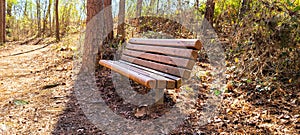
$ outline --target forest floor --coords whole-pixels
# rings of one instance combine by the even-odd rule
[[[36,45],[32,45],[35,41],[28,42],[25,45],[15,42],[8,43],[4,46],[0,47],[0,112],[0,134],[103,134],[103,132],[87,119],[78,102],[74,93],[74,83],[73,58],[74,50],[71,45],[76,45],[79,40],[79,34],[64,37],[60,43],[53,43],[54,39],[49,38],[43,40]],[[199,133],[216,134],[249,134],[253,133],[270,134],[300,134],[300,90],[286,91],[277,90],[272,93],[255,91],[255,86],[250,85],[246,87],[235,87],[225,93],[221,103],[217,110],[217,115],[207,124],[200,126],[194,124],[200,117],[194,114],[202,110],[198,108],[196,112],[191,111],[189,119],[172,132],[174,134],[195,134]],[[111,99],[121,97],[113,97],[114,93],[108,93],[112,89],[112,83],[106,80],[112,79],[108,70],[99,70],[97,75],[99,78],[98,82],[99,89],[110,106],[114,106],[118,112],[123,110],[128,111],[124,117],[132,116],[135,119],[146,119],[154,117],[157,118],[160,114],[154,115],[142,114],[145,112],[137,112],[135,107],[129,106],[124,107],[117,99]],[[205,92],[209,89],[203,81],[209,80],[209,66],[204,63],[198,63],[200,67],[201,76],[197,86],[201,92]],[[177,93],[187,90],[185,88],[180,88]],[[201,99],[196,102],[201,102],[206,98]],[[173,101],[166,100],[168,103]]]

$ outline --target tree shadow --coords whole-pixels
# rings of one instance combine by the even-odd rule
[[[56,135],[57,134],[99,134],[105,134],[100,130],[95,126],[95,125],[91,123],[85,115],[83,111],[82,111],[78,102],[73,88],[71,91],[73,91],[69,96],[69,100],[66,104],[64,112],[59,116],[59,119],[56,125],[55,124],[55,128],[52,132],[52,134]]]
[[[5,56],[0,56],[0,58],[8,57],[15,56],[16,56],[28,53],[40,50],[49,46],[56,42],[57,41],[52,41],[43,46],[38,48],[23,52],[18,53]]]
[[[135,118],[134,113],[138,106],[132,105],[134,104],[124,103],[122,98],[118,94],[112,87],[113,83],[108,73],[108,76],[97,77],[97,86],[102,98],[111,109],[117,114],[127,119],[131,119],[140,121],[143,120],[152,119],[165,113],[169,108],[165,106],[171,106],[174,104],[169,97],[165,97],[164,99],[166,102],[164,107],[154,105],[148,108],[150,109],[153,115],[148,114],[144,116],[139,118]],[[59,118],[52,133],[53,134],[106,134],[96,127],[86,116],[84,112],[81,108],[76,96],[74,87],[69,90],[73,92],[68,96],[69,101],[66,103],[64,111],[60,116],[59,114]],[[143,87],[133,82],[132,86],[136,89],[143,90]],[[110,72],[109,70],[101,71],[102,72]],[[121,112],[127,111],[126,115]],[[98,70],[96,74],[101,75]]]

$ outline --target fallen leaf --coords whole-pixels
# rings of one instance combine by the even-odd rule
[[[29,104],[27,101],[21,100],[15,100],[13,101],[15,105],[24,105]]]
[[[235,62],[238,63],[239,61],[239,59],[237,58],[235,58]]]
[[[135,115],[134,113],[135,117],[140,118],[146,115],[147,113],[147,108],[145,107],[140,107],[142,108],[138,108],[135,113]]]

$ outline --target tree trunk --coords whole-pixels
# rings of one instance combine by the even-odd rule
[[[137,0],[136,14],[136,18],[139,18],[141,15],[142,10],[142,6],[143,0]]]
[[[68,29],[67,29],[70,24],[70,16],[69,16],[71,9],[72,11],[73,5],[74,4],[70,3],[68,5],[67,3],[63,9],[63,11],[61,11],[62,16],[65,16],[62,18],[61,19],[60,23],[64,25],[61,26],[61,34],[64,35],[67,33]]]
[[[242,4],[241,3],[241,7],[239,11],[239,20],[243,18],[244,14],[249,10],[249,5],[250,7],[251,0],[241,0]]]
[[[214,12],[215,4],[214,0],[207,0],[206,4],[206,8],[205,17],[207,20],[211,25],[212,26],[213,26],[213,22]]]
[[[113,39],[113,24],[112,9],[111,5],[112,1],[113,0],[104,0],[104,9],[105,7],[104,14],[105,24],[106,32],[104,32],[108,34],[106,39],[105,42],[109,42],[108,43],[112,41]]]
[[[195,3],[195,8],[198,9],[199,9],[199,0],[196,0]]]
[[[159,8],[160,0],[157,0],[157,15],[159,12]]]
[[[24,11],[23,14],[25,18],[27,15],[27,6],[28,2],[29,1],[25,0],[24,9]]]
[[[118,23],[117,34],[120,40],[120,41],[124,42],[125,36],[125,0],[120,0],[119,9],[118,19]]]
[[[5,26],[6,21],[5,18],[5,0],[0,0],[0,45],[4,43],[5,43],[5,35],[6,37]]]
[[[153,7],[154,5],[156,0],[151,0],[150,3],[150,5],[148,6]]]
[[[172,0],[167,0],[167,11],[170,11],[172,2],[170,1]]]
[[[7,10],[6,15],[8,16],[12,16],[12,2],[7,2],[7,7],[6,12]]]
[[[68,15],[67,10],[67,9],[69,5],[70,4],[66,3],[63,8],[61,8],[60,12],[61,16],[64,16],[62,17],[61,17],[59,21],[61,25],[62,24],[61,28],[60,26],[60,32],[63,36],[65,32],[65,26],[66,28],[65,22],[68,16],[66,15]]]
[[[40,6],[40,0],[36,0],[37,8],[37,22],[38,30],[37,37],[40,37],[41,35],[41,19]]]
[[[180,12],[181,14],[182,8],[182,1],[180,0],[178,0],[178,9]]]
[[[56,34],[56,40],[59,41],[60,41],[60,33],[59,30],[60,32],[59,25],[60,27],[59,22],[59,17],[58,8],[58,4],[59,0],[56,0],[55,3],[55,17],[56,27],[56,31],[55,36]]]
[[[154,14],[154,11],[155,7],[154,7],[156,0],[151,0],[150,3],[148,10],[149,11],[146,13],[150,14],[148,13]]]
[[[104,22],[103,17],[98,19],[98,15],[94,20],[93,17],[94,17],[102,10],[104,6],[103,7],[104,4],[102,0],[87,0],[87,8],[86,6],[87,11],[86,28],[84,44],[83,50],[82,63],[81,72],[93,72],[97,66],[97,62],[100,58],[100,49],[102,46],[101,42],[99,38],[103,33],[104,32],[98,33],[96,32],[100,31],[103,31],[103,27],[98,26],[104,24],[101,22]],[[92,65],[96,65],[95,66],[90,66]]]
[[[137,0],[136,11],[136,25],[137,27],[136,32],[139,33],[140,31],[140,23],[139,25],[140,19],[139,18],[141,17],[142,7],[143,0]]]
[[[45,30],[46,32],[47,22],[48,17],[49,18],[51,10],[52,0],[49,0],[48,2],[47,11],[45,17],[43,21],[43,30],[41,30],[45,33],[46,33]],[[51,21],[49,24],[51,25]],[[52,30],[50,29],[49,29],[50,31]]]
[[[102,0],[87,0],[87,23],[96,15],[103,9],[103,5]]]
[[[48,14],[48,17],[49,21],[48,19],[49,23],[49,36],[52,36],[52,25],[51,14],[51,10],[52,0],[49,0]],[[49,9],[50,9],[50,10],[49,11]]]

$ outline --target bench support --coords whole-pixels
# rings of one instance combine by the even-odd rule
[[[155,101],[157,105],[161,105],[164,104],[164,89],[155,89]]]

